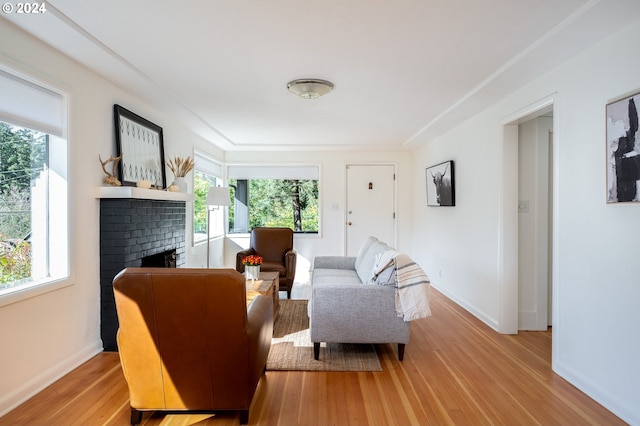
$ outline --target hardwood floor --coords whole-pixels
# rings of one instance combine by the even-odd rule
[[[471,425],[497,424],[554,425],[616,425],[625,423],[551,371],[551,332],[522,332],[515,336],[498,334],[438,292],[432,289],[432,317],[414,322],[403,362],[398,361],[394,345],[378,345],[377,349],[383,368],[382,372],[349,373],[327,372],[290,372],[270,371],[261,379],[252,404],[249,422],[254,425],[437,425],[448,424]],[[129,425],[128,393],[116,353],[101,353],[2,418],[0,425]],[[144,413],[142,425],[237,425],[240,419],[236,412],[212,414],[176,414]]]

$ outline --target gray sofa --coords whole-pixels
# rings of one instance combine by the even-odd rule
[[[312,278],[311,294],[308,305],[308,313],[310,321],[310,337],[314,345],[314,358],[319,359],[320,342],[359,343],[397,343],[399,360],[403,360],[405,344],[409,342],[410,322],[406,322],[397,314],[396,307],[395,268],[392,264],[376,276],[373,272],[386,255],[396,251],[374,237],[369,237],[361,247],[356,257],[333,256],[319,256],[314,259]]]

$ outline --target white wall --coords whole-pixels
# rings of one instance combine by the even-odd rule
[[[133,98],[127,93],[24,33],[5,20],[0,19],[0,40],[7,41],[0,44],[0,63],[66,92],[69,97],[68,135],[71,262],[70,286],[0,307],[0,384],[0,416],[101,350],[102,346],[99,334],[99,202],[94,195],[104,176],[98,161],[98,154],[104,158],[116,153],[113,123],[113,104],[118,103],[163,127],[166,154],[191,154],[194,146],[214,156],[221,155],[204,141],[167,116]],[[173,177],[167,169],[169,183]]]
[[[414,256],[432,278],[433,285],[466,307],[489,325],[497,329],[502,315],[500,305],[503,284],[500,263],[503,184],[503,172],[512,166],[503,162],[503,127],[509,117],[554,94],[556,100],[554,122],[556,133],[554,188],[554,298],[553,369],[629,423],[640,424],[640,376],[638,326],[640,322],[640,286],[636,271],[638,249],[640,204],[606,205],[605,105],[611,100],[640,89],[640,56],[635,54],[640,36],[639,21],[516,92],[492,107],[462,123],[445,135],[431,142],[416,155],[414,197],[423,201],[414,206],[414,232]],[[427,167],[448,159],[456,160],[456,208],[426,208],[423,170]],[[514,204],[506,211],[514,211],[518,206]]]

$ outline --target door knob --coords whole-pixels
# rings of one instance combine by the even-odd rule
[[[348,222],[348,225],[351,226],[352,224],[352,222]]]

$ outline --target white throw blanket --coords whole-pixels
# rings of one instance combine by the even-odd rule
[[[429,303],[430,282],[428,277],[424,272],[409,256],[402,254],[397,254],[393,259],[396,269],[396,281],[397,285],[396,296],[396,311],[399,317],[403,317],[405,322],[427,317],[431,315]]]

